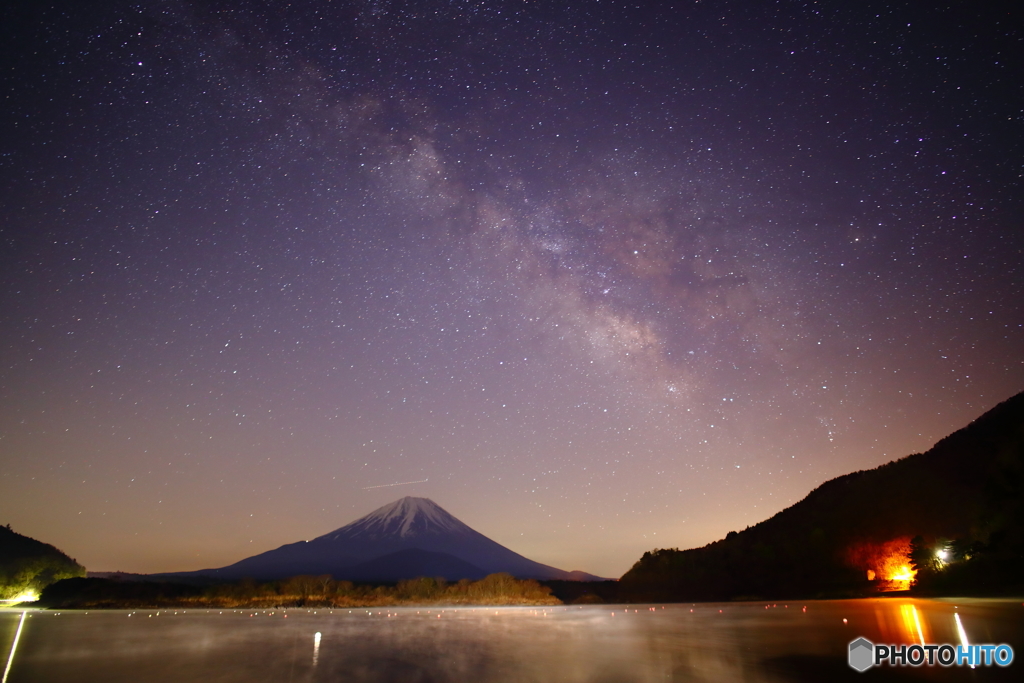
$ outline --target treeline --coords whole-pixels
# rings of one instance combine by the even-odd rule
[[[356,584],[349,581],[336,581],[330,576],[296,576],[282,581],[260,582],[249,580],[203,586],[169,582],[131,581],[100,578],[73,578],[56,583],[43,590],[39,603],[43,607],[66,609],[119,609],[155,607],[206,608],[335,607],[362,607],[420,605],[550,605],[561,604],[549,588],[533,580],[521,580],[503,572],[475,581],[464,579],[452,584],[440,578],[418,578],[387,585]]]
[[[85,576],[87,569],[53,546],[14,532],[9,525],[0,526],[0,600],[13,600],[28,593],[40,594],[46,586],[63,579]]]
[[[992,596],[1019,595],[1024,592],[1024,541],[1020,538],[1024,523],[1022,517],[1015,526],[1015,533],[1001,532],[992,535],[988,543],[957,541],[947,543],[941,540],[937,544],[921,537],[912,540],[911,564],[917,572],[912,593],[923,596]],[[944,557],[940,559],[936,549],[941,549]]]
[[[545,580],[543,584],[551,589],[553,595],[564,604],[582,605],[595,604],[609,604],[620,603],[629,601],[621,590],[620,582],[615,580],[597,581]]]
[[[621,602],[750,600],[807,598],[818,599],[872,597],[891,589],[884,577],[869,579],[860,568],[850,566],[844,559],[848,555],[840,545],[814,544],[813,539],[802,549],[792,548],[787,556],[773,557],[768,546],[760,544],[756,536],[727,539],[695,550],[659,549],[646,553],[615,587]],[[1024,544],[1010,532],[991,535],[988,543],[931,536],[916,536],[909,543],[910,551],[900,562],[915,571],[915,575],[909,587],[909,594],[925,597],[946,596],[994,597],[1021,594],[1024,590]]]

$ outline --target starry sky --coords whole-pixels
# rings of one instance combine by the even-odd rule
[[[1024,31],[1019,17],[985,3],[795,1],[601,2],[318,0],[146,0],[97,2],[5,2],[0,39],[0,524],[56,545],[93,570],[156,572],[218,567],[283,544],[324,534],[404,495],[428,497],[480,532],[538,562],[617,578],[647,549],[699,546],[769,517],[831,478],[923,450],[1024,387],[1024,108]]]

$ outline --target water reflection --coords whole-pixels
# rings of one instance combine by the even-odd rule
[[[876,669],[859,675],[845,664],[848,642],[862,635],[875,643],[966,642],[968,629],[975,642],[1008,642],[1020,653],[1024,609],[1019,601],[931,601],[879,599],[846,601],[525,608],[389,608],[341,610],[173,610],[126,612],[30,612],[10,672],[10,683],[65,680],[84,681],[354,681],[365,682],[534,681],[600,682],[625,681],[739,681],[896,680],[1016,680],[1020,663],[1005,669]],[[0,611],[0,654],[8,654],[20,613]]]
[[[876,605],[874,610],[879,636],[879,642],[895,644],[924,644],[932,641],[927,619],[923,619],[914,602],[904,602],[902,603],[882,603]]]
[[[966,632],[961,621],[959,613],[954,615],[957,630],[960,640],[960,644],[966,648],[970,646],[970,643]],[[976,668],[972,663],[971,668]]]
[[[2,683],[7,683],[8,679],[22,631],[27,613],[27,611],[22,611],[14,637],[9,649],[9,653],[6,666],[3,674]]]

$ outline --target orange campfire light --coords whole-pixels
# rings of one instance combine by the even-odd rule
[[[891,591],[908,590],[916,575],[916,570],[911,569],[909,565],[901,565],[896,573],[894,573],[887,577],[883,573],[883,579],[889,582],[890,586],[882,590]]]
[[[854,566],[859,566],[866,571],[867,581],[877,581],[877,589],[882,592],[901,591],[908,590],[915,579],[916,571],[910,565],[909,556],[911,548],[909,537],[902,537],[881,543],[862,543],[848,549],[847,559]]]

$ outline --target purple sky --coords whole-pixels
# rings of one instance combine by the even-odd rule
[[[0,522],[61,548],[91,569],[149,572],[208,568],[337,528],[402,495],[427,496],[479,532],[541,563],[616,577],[652,547],[696,547],[769,517],[828,479],[924,449],[1024,387],[1022,31],[1019,22],[975,2],[948,8],[886,2],[390,2],[141,0],[133,3],[14,2],[2,11],[0,183]]]

